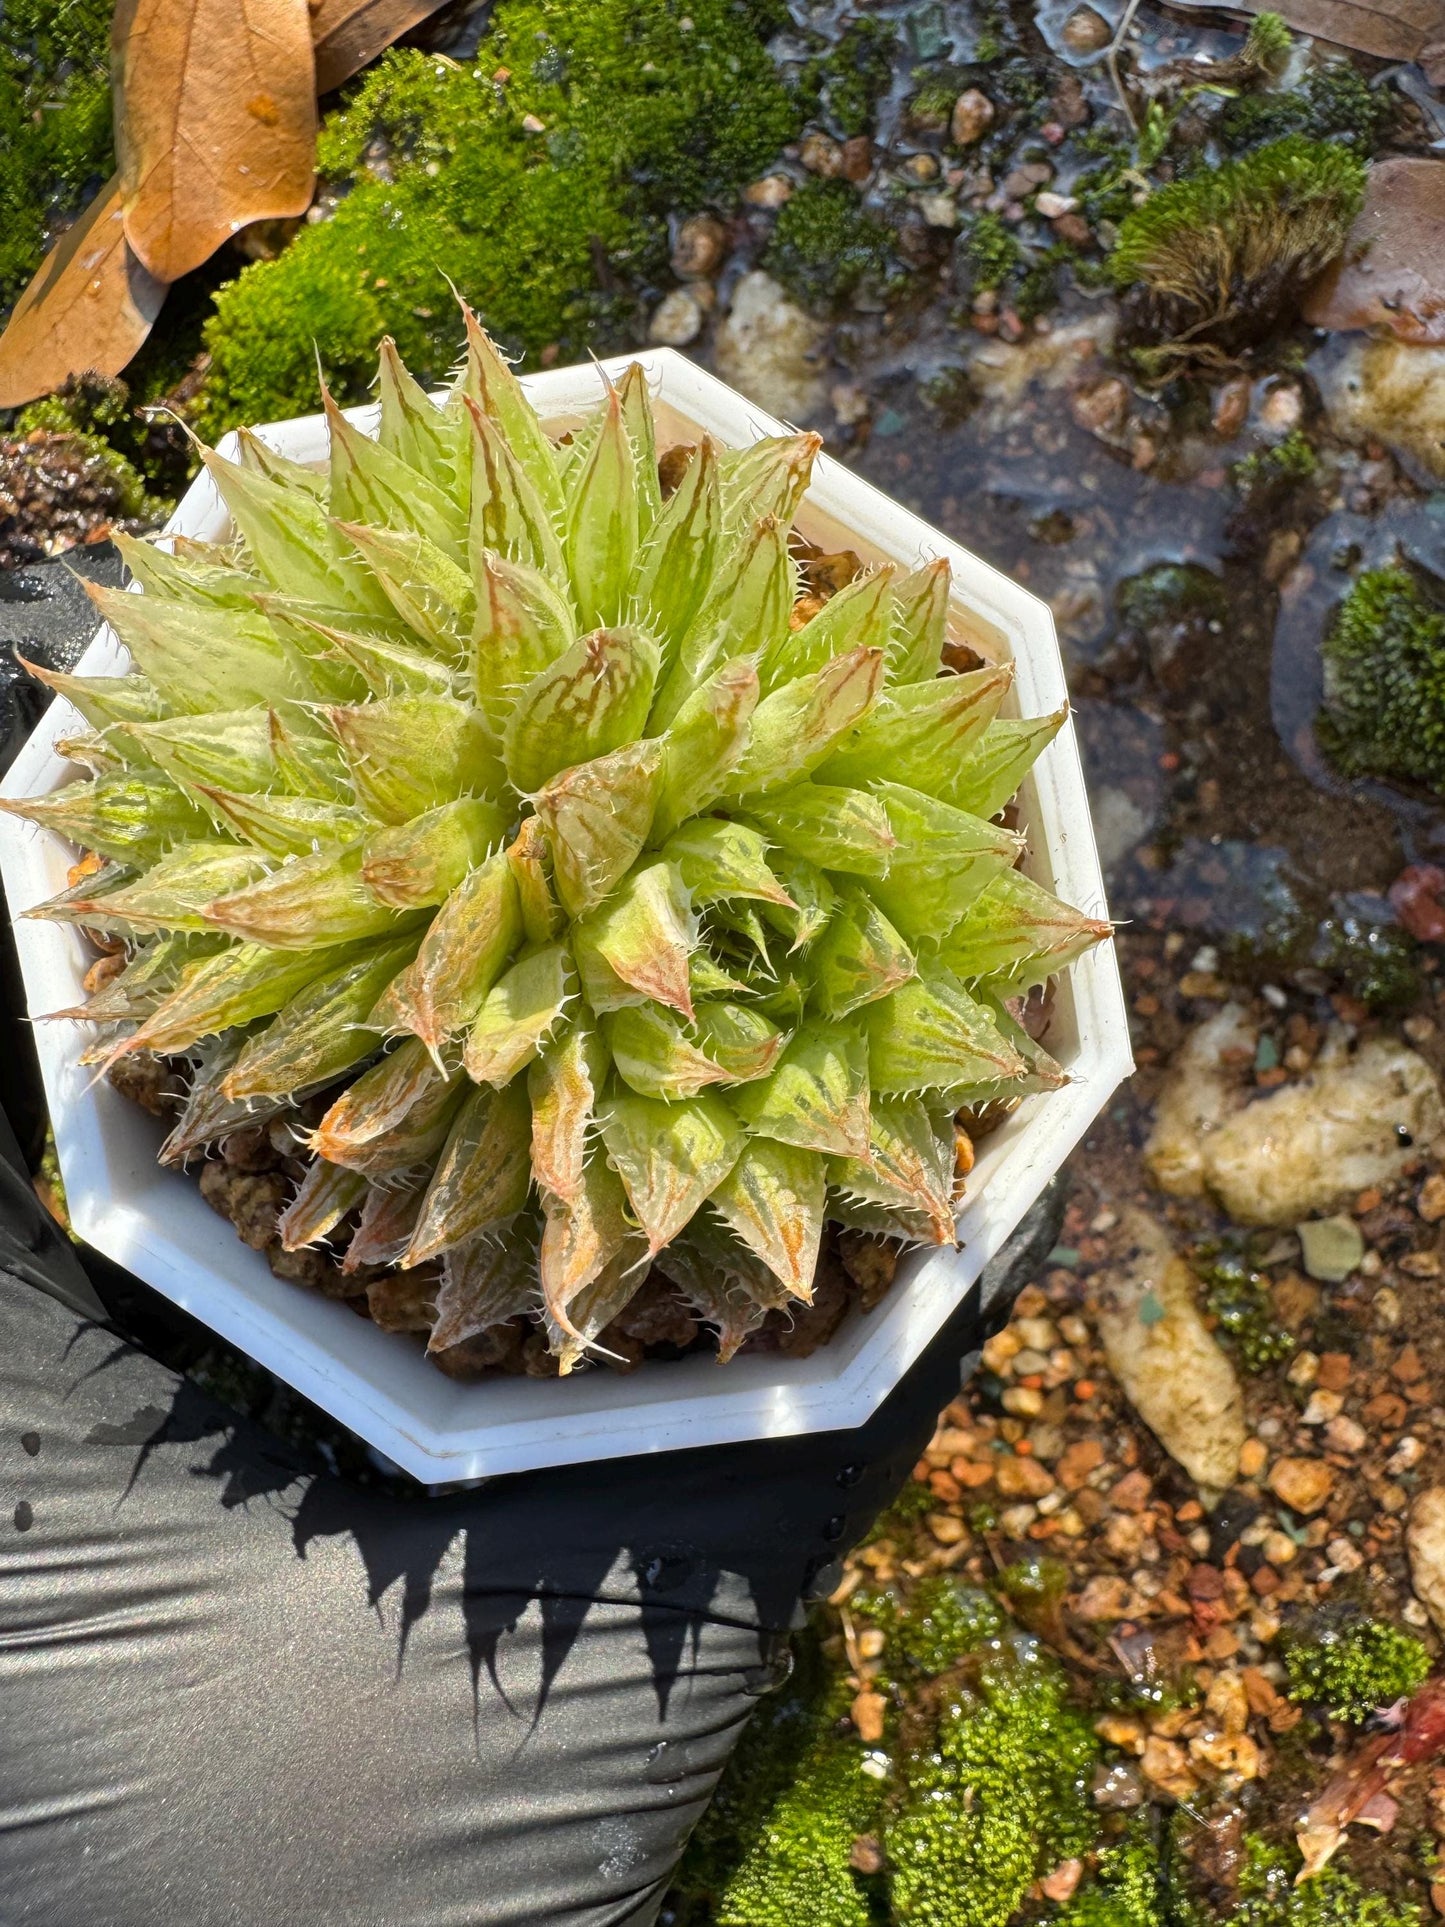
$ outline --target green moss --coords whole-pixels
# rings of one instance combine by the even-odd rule
[[[1116,287],[1135,290],[1136,318],[1146,332],[1182,359],[1207,359],[1249,346],[1293,310],[1302,289],[1339,251],[1363,196],[1365,164],[1342,145],[1291,135],[1217,167],[1204,167],[1158,190],[1123,219],[1109,265]]]
[[[850,22],[829,52],[807,65],[802,84],[815,94],[821,114],[844,139],[873,132],[875,124],[877,100],[891,85],[897,35],[894,26],[880,17],[860,17]]]
[[[895,1919],[912,1927],[1006,1927],[1036,1876],[1063,1858],[1089,1850],[1097,1830],[1086,1789],[1098,1747],[1087,1720],[1067,1703],[1063,1672],[1031,1645],[1020,1649],[994,1641],[964,1687],[945,1704],[933,1743],[904,1763],[904,1792],[885,1833]]]
[[[1236,1910],[1230,1915],[1232,1927],[1422,1927],[1422,1911],[1411,1902],[1397,1903],[1384,1895],[1367,1893],[1337,1860],[1299,1886],[1294,1885],[1299,1856],[1269,1848],[1256,1836],[1248,1836]]]
[[[855,189],[842,180],[809,180],[782,207],[762,264],[806,306],[825,311],[840,308],[865,283],[883,293],[896,286],[900,280],[892,264],[892,230],[862,207]]]
[[[1289,26],[1279,14],[1263,11],[1252,22],[1242,51],[1245,62],[1260,73],[1275,77],[1282,73],[1289,60],[1293,46],[1293,37]]]
[[[1414,939],[1396,922],[1384,922],[1353,907],[1347,897],[1339,904],[1338,912],[1323,919],[1318,926],[1306,962],[1338,978],[1348,992],[1377,1012],[1403,1010],[1414,1002],[1422,989],[1418,947]]]
[[[979,291],[996,290],[1017,269],[1023,258],[1020,246],[1015,236],[996,214],[985,212],[978,216],[963,241],[963,251],[972,273],[973,287]]]
[[[896,1653],[908,1666],[931,1678],[942,1674],[989,1640],[997,1639],[1003,1631],[1003,1618],[987,1595],[977,1589],[961,1586],[945,1573],[924,1581],[912,1594],[889,1649],[890,1661]]]
[[[328,379],[343,392],[358,391],[381,333],[390,332],[418,374],[439,378],[455,350],[455,319],[448,277],[507,346],[532,356],[552,342],[568,356],[614,340],[636,313],[638,292],[666,261],[668,214],[727,200],[799,130],[802,110],[768,55],[756,10],[725,0],[602,0],[581,8],[563,0],[502,0],[473,66],[395,49],[370,71],[323,128],[319,151],[322,170],[347,190],[331,219],[305,227],[276,261],[252,265],[220,293],[205,338],[212,357],[205,424],[212,434],[234,421],[267,419],[315,406],[315,344]]]
[[[1307,487],[1315,481],[1319,472],[1319,459],[1313,446],[1300,429],[1291,430],[1281,441],[1269,447],[1255,450],[1231,466],[1231,480],[1246,506],[1256,515],[1273,513],[1297,490]]]
[[[1318,729],[1326,750],[1345,774],[1418,782],[1445,791],[1445,610],[1407,566],[1396,564],[1362,573],[1342,603],[1324,644],[1325,706]]]
[[[74,213],[101,183],[112,166],[110,94],[107,61],[111,0],[7,0],[0,8],[0,312],[16,298],[44,254],[52,222]]]
[[[1226,103],[1218,122],[1219,137],[1232,151],[1291,135],[1343,142],[1364,156],[1371,153],[1385,135],[1395,111],[1387,89],[1372,87],[1346,58],[1313,69],[1298,87],[1287,91],[1246,94]],[[1255,22],[1256,31],[1266,16]]]
[[[883,1797],[883,1783],[862,1770],[870,1755],[839,1719],[847,1712],[848,1694],[841,1682],[831,1681],[815,1639],[799,1641],[798,1669],[786,1690],[762,1704],[741,1741],[716,1796],[690,1844],[677,1880],[683,1896],[712,1899],[716,1927],[842,1927],[868,1927],[871,1917],[864,1886],[848,1864],[852,1841],[874,1823]]]
[[[1268,1279],[1245,1264],[1237,1256],[1222,1254],[1195,1268],[1207,1289],[1207,1309],[1218,1322],[1218,1332],[1230,1342],[1249,1372],[1268,1370],[1290,1356],[1295,1348],[1295,1339],[1276,1322]]]
[[[1417,1637],[1385,1621],[1376,1619],[1357,1619],[1329,1631],[1316,1640],[1292,1644],[1285,1654],[1292,1700],[1323,1707],[1333,1718],[1361,1723],[1374,1712],[1414,1693],[1431,1671],[1430,1653]]]
[[[1076,1894],[1059,1917],[1059,1927],[1185,1927],[1169,1894],[1158,1846],[1148,1818],[1136,1819],[1123,1839],[1100,1851],[1097,1876]]]

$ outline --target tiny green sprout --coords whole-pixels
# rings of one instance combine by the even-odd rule
[[[1334,1718],[1359,1725],[1377,1711],[1413,1694],[1432,1670],[1429,1651],[1417,1637],[1385,1621],[1367,1618],[1348,1621],[1344,1626],[1324,1632],[1317,1640],[1293,1644],[1285,1654],[1292,1700],[1322,1707]]]
[[[1244,61],[1259,73],[1276,78],[1281,74],[1288,63],[1293,46],[1293,37],[1285,20],[1278,13],[1262,12],[1252,22],[1242,51]]]
[[[1017,240],[996,214],[984,213],[978,216],[964,242],[965,255],[971,269],[975,288],[982,292],[996,290],[1021,263],[1022,252]]]
[[[1267,1279],[1233,1255],[1221,1255],[1195,1268],[1208,1290],[1207,1309],[1218,1322],[1218,1329],[1233,1343],[1243,1364],[1252,1372],[1265,1371],[1291,1355],[1296,1343],[1291,1334],[1276,1323]]]

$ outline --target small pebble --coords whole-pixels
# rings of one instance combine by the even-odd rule
[[[764,177],[744,189],[743,198],[749,205],[768,210],[775,210],[790,199],[794,190],[792,181],[785,175],[773,174]]]
[[[1276,1461],[1270,1471],[1268,1483],[1271,1491],[1293,1510],[1306,1516],[1320,1510],[1333,1489],[1335,1476],[1332,1468],[1322,1460],[1293,1457],[1285,1457]]]
[[[996,109],[989,97],[977,89],[969,89],[960,95],[954,105],[950,121],[950,139],[955,146],[968,146],[978,141],[993,123],[996,117]]]
[[[1101,51],[1109,44],[1113,33],[1107,21],[1092,7],[1085,5],[1077,8],[1067,17],[1061,30],[1064,47],[1071,53],[1083,55]]]
[[[1358,1266],[1365,1252],[1363,1236],[1354,1220],[1343,1215],[1308,1221],[1295,1227],[1301,1243],[1303,1266],[1308,1275],[1321,1282],[1342,1283]]]
[[[695,340],[702,329],[704,317],[701,305],[690,288],[681,287],[668,292],[651,317],[648,330],[649,339],[656,344],[678,347],[686,346]]]

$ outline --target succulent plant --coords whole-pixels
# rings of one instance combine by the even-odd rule
[[[91,853],[70,889],[38,911],[124,943],[109,978],[75,1015],[102,1027],[86,1056],[111,1067],[137,1052],[194,1065],[186,1106],[161,1155],[176,1162],[313,1098],[306,1174],[278,1223],[286,1251],[350,1232],[345,1266],[429,1267],[434,1351],[534,1309],[565,1371],[582,1358],[657,1263],[734,1351],[770,1308],[808,1299],[825,1219],[910,1239],[953,1240],[957,1111],[1063,1080],[1008,1007],[1105,933],[1014,868],[1023,840],[995,819],[1063,718],[1001,720],[1007,667],[946,668],[948,564],[856,570],[832,595],[802,594],[793,523],[819,442],[810,434],[658,450],[647,383],[637,364],[570,433],[539,420],[505,361],[469,314],[467,362],[443,400],[429,399],[383,342],[378,438],[367,437],[327,399],[329,472],[294,465],[243,431],[235,460],[202,454],[236,530],[231,546],[125,544],[141,593],[91,592],[132,659],[124,676],[43,675],[89,725],[65,749],[92,777],[15,808]]]

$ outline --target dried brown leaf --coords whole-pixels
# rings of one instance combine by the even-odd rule
[[[312,33],[315,52],[315,84],[318,95],[335,89],[368,64],[398,38],[436,10],[441,0],[319,0],[312,14]]]
[[[1431,44],[1445,39],[1445,4],[1440,0],[1222,0],[1170,0],[1170,6],[1183,11],[1227,12],[1254,16],[1267,11],[1279,14],[1291,28],[1341,46],[1387,59],[1405,61],[1416,59]]]
[[[204,262],[225,239],[251,221],[302,214],[312,198],[317,123],[311,25],[305,0],[119,0],[111,32],[117,144],[127,238],[140,260],[160,279],[173,281]]]
[[[164,301],[167,287],[144,268],[125,241],[119,180],[114,178],[56,243],[14,309],[0,341],[0,407],[14,407],[53,391],[72,375],[93,371],[109,376],[117,375],[142,345]]]
[[[1408,343],[1445,344],[1445,159],[1394,157],[1370,168],[1364,202],[1340,258],[1313,287],[1304,308],[1305,318],[1315,326],[1338,330],[1385,329]]]

